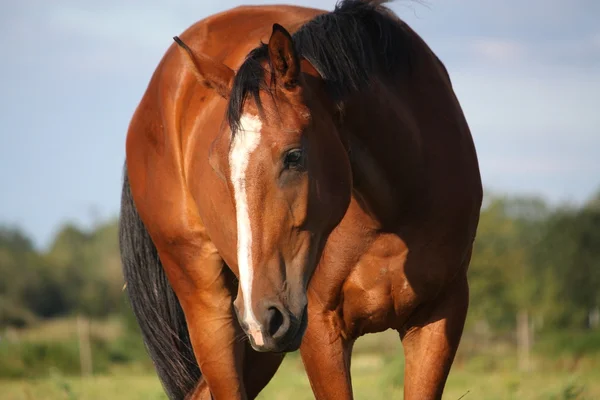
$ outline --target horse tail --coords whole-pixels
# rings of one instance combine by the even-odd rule
[[[119,243],[126,289],[133,312],[141,329],[144,342],[164,389],[171,400],[182,400],[194,389],[202,376],[193,352],[185,317],[179,302],[165,274],[155,246],[135,207],[132,196],[126,167],[125,165],[119,224]]]

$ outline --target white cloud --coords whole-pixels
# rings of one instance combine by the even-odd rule
[[[520,61],[525,53],[525,50],[524,46],[514,41],[504,39],[492,38],[474,38],[470,44],[473,52],[487,61],[492,61],[511,62]]]
[[[597,137],[600,124],[600,115],[597,111],[600,93],[600,70],[571,67],[533,67],[507,68],[473,65],[466,67],[450,64],[450,73],[457,94],[470,122],[482,133],[503,130],[508,136],[527,137],[535,137],[542,132],[563,132],[572,139],[584,140],[589,137]]]
[[[597,32],[591,36],[591,42],[594,47],[599,50],[600,50],[600,32]]]
[[[155,48],[158,43],[163,43],[174,35],[180,33],[182,27],[176,16],[166,10],[153,10],[152,8],[136,9],[120,7],[106,8],[99,10],[86,9],[77,7],[65,7],[52,10],[48,17],[48,24],[51,29],[65,36],[72,35],[112,44],[125,43],[134,44],[138,47],[143,47]]]
[[[550,175],[561,174],[568,175],[571,173],[589,170],[600,170],[600,167],[590,159],[583,159],[575,157],[565,156],[554,157],[547,155],[530,155],[516,154],[514,155],[492,155],[481,161],[482,168],[486,169],[489,173],[507,175],[521,175],[526,174],[530,176],[541,175]]]

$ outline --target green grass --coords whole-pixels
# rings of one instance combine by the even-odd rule
[[[33,325],[25,329],[15,330],[11,331],[9,335],[17,337],[21,341],[33,341],[56,342],[68,340],[73,340],[77,338],[77,321],[75,317],[64,317],[66,318],[49,319]],[[118,337],[123,333],[122,321],[115,317],[90,322],[90,335],[105,340],[113,340]]]
[[[465,400],[474,399],[499,400],[518,399],[546,399],[555,400],[578,399],[600,399],[600,380],[597,368],[587,368],[580,371],[549,371],[542,368],[536,372],[518,373],[514,367],[488,372],[480,368],[476,362],[463,365],[455,365],[449,378],[443,398],[453,400],[461,398]],[[401,355],[395,361],[381,355],[360,353],[352,359],[352,376],[355,399],[401,399],[403,394],[402,380],[403,364]],[[307,400],[314,399],[301,364],[297,357],[286,361],[272,381],[259,398],[263,400]],[[595,367],[600,363],[596,360]]]
[[[583,357],[569,358],[534,358],[532,373],[518,373],[516,359],[510,355],[491,354],[474,356],[459,356],[447,383],[444,399],[455,400],[461,398],[465,400],[476,399],[502,400],[523,399],[576,400],[600,399],[600,358],[596,352]],[[24,380],[0,380],[0,400],[23,400],[38,399],[57,400],[136,399],[153,400],[166,399],[155,375],[148,373],[144,367],[135,368],[131,365],[123,365],[111,370],[110,374],[85,378],[63,376],[55,372],[44,378]],[[369,335],[357,343],[352,363],[353,386],[356,399],[373,399],[402,398],[402,383],[403,363],[399,341],[394,333],[388,332],[381,335]],[[260,395],[260,400],[304,400],[314,399],[298,354],[294,354],[287,357],[276,376]]]
[[[106,399],[151,400],[167,399],[163,392],[159,382],[154,375],[134,375],[102,376],[87,378],[82,378],[54,376],[49,378],[24,381],[0,381],[0,400],[35,400],[39,399],[52,400],[102,400]]]
[[[491,373],[483,373],[464,368],[455,368],[450,376],[443,399],[458,399],[464,395],[463,399],[486,399],[493,400],[516,399],[548,399],[552,400],[583,399],[600,399],[600,383],[594,371],[578,373],[532,373],[523,375],[513,371],[503,371]],[[31,399],[64,400],[136,399],[153,400],[166,399],[158,381],[153,375],[131,373],[118,375],[83,378],[54,376],[44,379],[24,381],[0,381],[0,398],[4,400],[27,400]],[[353,374],[355,399],[366,399],[402,398],[402,387],[391,383],[386,378],[387,364],[375,356],[359,355],[354,361]],[[309,400],[314,399],[305,374],[297,356],[286,360],[277,375],[258,398],[264,400]]]
[[[138,333],[125,332],[121,322],[111,319],[92,323],[90,336],[94,361],[94,377],[79,378],[79,353],[75,320],[66,319],[43,323],[23,331],[4,332],[0,348],[0,400],[25,400],[36,399],[55,400],[138,399],[151,400],[166,399],[159,382],[151,367]],[[538,340],[531,358],[531,372],[519,373],[513,344],[500,341],[483,345],[466,335],[447,383],[444,399],[454,400],[487,399],[492,400],[527,399],[572,400],[600,399],[600,332],[570,333],[546,335]],[[352,375],[355,399],[373,399],[402,398],[404,365],[400,341],[396,332],[388,331],[381,334],[365,336],[356,343],[352,363]],[[314,398],[298,353],[288,356],[275,377],[259,396],[259,400],[301,400]]]

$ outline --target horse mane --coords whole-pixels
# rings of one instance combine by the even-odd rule
[[[184,313],[164,271],[156,249],[138,213],[133,201],[126,167],[124,167],[124,178],[121,201],[121,211],[119,221],[119,243],[127,294],[134,314],[140,327],[145,345],[164,388],[170,399],[183,399],[199,382],[201,374],[193,352]]]
[[[292,35],[297,54],[309,60],[325,81],[327,90],[333,101],[340,107],[347,96],[363,89],[376,77],[382,78],[410,67],[410,37],[406,30],[406,25],[384,5],[389,0],[340,0],[332,12],[319,15],[308,22]],[[263,43],[250,52],[238,70],[234,79],[227,109],[226,118],[234,135],[239,128],[239,123],[245,101],[251,96],[262,113],[262,106],[259,95],[260,90],[271,91],[264,80],[266,72],[263,63],[269,59],[267,44]]]

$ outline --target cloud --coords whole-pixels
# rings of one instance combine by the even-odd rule
[[[559,67],[596,68],[600,67],[600,33],[591,32],[574,38],[546,39],[541,40],[524,37],[519,39],[512,39],[501,36],[457,36],[439,39],[435,38],[428,41],[430,45],[443,61],[449,61],[458,67],[478,65],[488,68],[497,68],[501,66],[515,70],[534,67],[547,69],[549,67]]]
[[[583,159],[576,156],[560,155],[556,157],[548,155],[516,155],[491,155],[482,161],[482,167],[488,170],[489,173],[507,175],[527,174],[529,176],[550,175],[554,175],[558,174],[567,175],[577,172],[592,170],[600,171],[600,169],[595,161],[591,159]]]
[[[214,12],[216,7],[223,7],[229,0],[219,3],[202,4],[196,1],[180,1],[167,4],[156,0],[124,2],[109,0],[100,3],[87,0],[78,1],[66,0],[42,3],[31,0],[25,0],[4,11],[6,15],[0,17],[0,46],[19,55],[12,66],[18,71],[27,65],[43,65],[50,73],[65,76],[82,73],[112,76],[119,75],[130,76],[140,70],[153,69],[172,42],[172,37],[179,34],[197,20]]]
[[[557,66],[523,66],[510,68],[500,65],[488,65],[472,64],[467,66],[450,64],[449,70],[455,90],[469,120],[481,132],[502,130],[505,135],[524,137],[536,137],[541,132],[561,132],[569,135],[572,140],[583,140],[594,136],[599,142],[600,113],[597,112],[598,96],[600,92],[600,69]]]
[[[48,28],[62,36],[73,36],[95,41],[109,43],[113,45],[124,42],[137,47],[155,49],[158,43],[163,43],[182,30],[182,26],[176,15],[165,10],[158,10],[150,8],[136,9],[125,6],[108,5],[109,7],[94,10],[76,7],[64,7],[53,9],[48,16]]]
[[[471,41],[470,45],[473,52],[487,61],[494,61],[509,62],[520,61],[525,53],[525,47],[516,42],[504,39],[492,38],[476,38]]]

